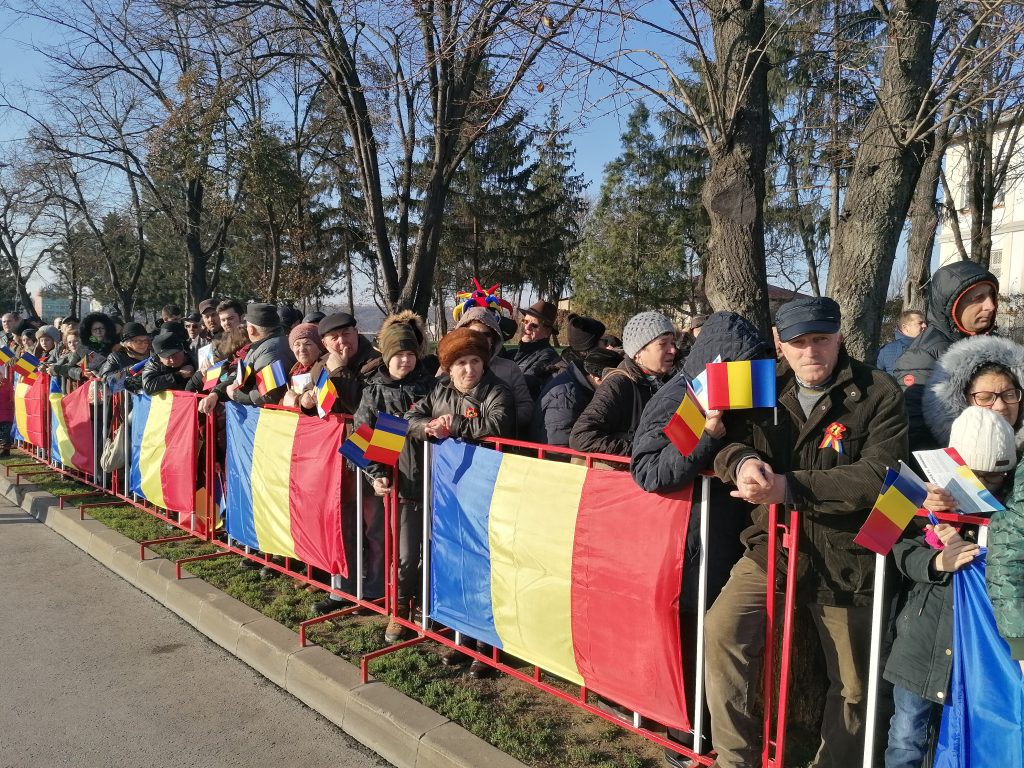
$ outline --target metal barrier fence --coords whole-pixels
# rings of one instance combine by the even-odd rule
[[[387,616],[416,634],[413,638],[364,655],[361,661],[362,679],[368,679],[368,663],[375,658],[430,640],[462,653],[524,683],[674,751],[702,765],[712,765],[714,754],[705,733],[705,614],[707,609],[710,500],[710,474],[700,477],[700,543],[693,701],[686,702],[692,717],[693,749],[668,738],[657,724],[649,724],[635,711],[629,723],[596,706],[595,693],[582,684],[574,695],[566,691],[564,682],[537,666],[527,674],[493,647],[490,655],[462,645],[459,633],[433,623],[429,611],[432,513],[431,443],[423,444],[421,576],[418,620],[413,610],[402,616],[398,583],[400,529],[397,476],[392,478],[391,493],[384,498],[384,595],[364,594],[363,552],[365,541],[364,510],[365,481],[346,466],[340,481],[343,509],[354,512],[355,545],[345,549],[355,553],[355,591],[344,591],[338,574],[319,579],[310,565],[298,572],[288,557],[282,563],[232,540],[218,525],[217,492],[217,415],[195,413],[197,436],[202,434],[203,451],[198,436],[192,454],[203,460],[204,506],[180,517],[132,493],[129,482],[132,442],[130,434],[131,397],[125,392],[111,393],[103,382],[93,382],[95,467],[92,475],[53,460],[48,428],[44,447],[23,443],[17,446],[33,460],[30,465],[9,464],[6,472],[18,478],[52,470],[97,489],[61,499],[78,499],[82,518],[90,507],[111,506],[110,501],[88,503],[84,500],[105,493],[179,530],[182,534],[140,542],[140,558],[145,558],[145,547],[194,538],[217,547],[217,552],[176,560],[177,578],[182,564],[234,554],[248,559],[301,582],[315,586],[352,604],[300,623],[300,644],[306,645],[308,627],[360,610]],[[766,611],[763,680],[763,768],[783,768],[786,744],[800,520],[796,509],[785,513],[776,505],[769,507],[770,546],[766,584]],[[868,768],[873,764],[883,637],[887,629],[885,589],[886,557],[878,555],[875,562],[870,668],[862,766]],[[622,457],[580,453],[569,449],[494,437],[485,443],[499,452],[512,451],[542,459],[569,460],[593,469],[595,463],[625,467],[630,462]],[[99,467],[103,446],[123,424],[124,468],[107,474]],[[984,546],[987,518],[939,514],[940,520],[980,525],[980,543]],[[782,630],[779,683],[775,686],[775,634],[781,619]],[[787,554],[783,592],[776,590],[779,549]],[[71,392],[74,383],[61,381],[60,391]],[[49,403],[46,399],[46,425],[50,425]],[[351,416],[340,418],[350,429]]]

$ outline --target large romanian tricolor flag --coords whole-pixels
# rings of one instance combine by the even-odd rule
[[[65,466],[70,466],[86,473],[92,473],[94,469],[94,455],[91,412],[88,396],[90,387],[86,384],[78,387],[67,395],[52,392],[49,396],[51,419],[51,459]]]
[[[689,729],[683,684],[679,623],[679,598],[692,486],[672,495],[647,494],[638,488],[628,473],[602,470],[502,453],[448,439],[434,450],[431,570],[431,618],[602,695],[671,727]]]
[[[192,512],[195,502],[197,438],[197,394],[183,391],[165,391],[156,395],[132,394],[131,433],[131,457],[129,481],[130,490],[159,507],[176,512]]]
[[[742,361],[711,363],[707,365],[708,408],[715,410],[761,408],[776,408],[776,394],[775,361],[770,359]]]
[[[293,411],[250,407],[226,403],[227,438],[227,531],[232,538],[266,553],[296,558],[334,574],[347,575],[341,529],[341,478],[343,463],[339,450],[343,435],[343,423],[337,418],[322,419],[302,415]]]
[[[13,437],[41,448],[45,447],[48,428],[46,417],[46,409],[49,391],[49,376],[36,376],[30,379],[19,375],[16,379],[14,397],[14,409],[15,417]]]

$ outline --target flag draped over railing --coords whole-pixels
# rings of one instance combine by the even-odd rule
[[[659,722],[684,729],[689,727],[683,684],[679,623],[679,598],[692,487],[671,495],[646,494],[636,486],[629,474],[507,454],[447,439],[434,450],[430,617],[611,699]]]
[[[197,395],[189,392],[165,391],[156,395],[136,394],[132,396],[131,433],[131,457],[129,484],[131,491],[158,506],[174,512],[192,512],[195,504],[198,426],[196,415]]]

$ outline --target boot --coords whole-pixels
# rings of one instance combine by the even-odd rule
[[[411,635],[411,631],[392,617],[389,622],[386,628],[384,637],[386,642],[391,643],[396,643]],[[409,603],[405,602],[396,608],[396,617],[406,620],[408,620],[410,615],[408,604]]]

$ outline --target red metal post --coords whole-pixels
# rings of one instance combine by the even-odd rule
[[[768,529],[769,533],[767,563],[765,640],[763,666],[764,689],[763,694],[763,709],[764,715],[762,757],[762,765],[766,768],[771,765],[772,736],[771,719],[773,704],[774,673],[775,588],[778,525],[778,505],[769,505]]]

